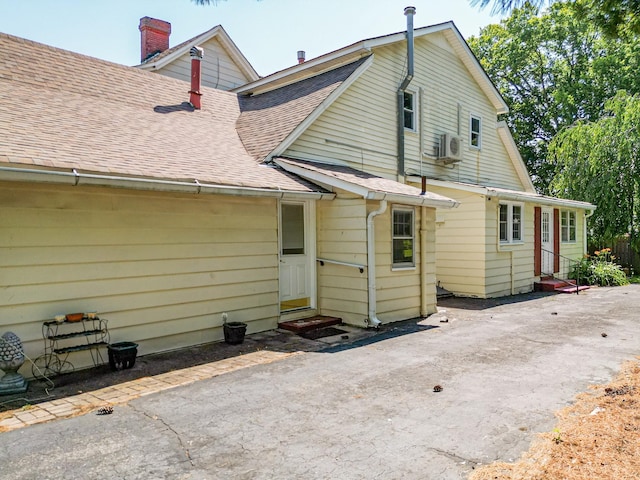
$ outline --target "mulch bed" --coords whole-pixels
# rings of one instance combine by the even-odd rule
[[[496,463],[478,468],[470,475],[470,480],[493,480],[497,479],[540,480],[558,479],[567,480],[628,480],[640,478],[640,361],[626,362],[617,378],[606,386],[593,386],[592,391],[578,395],[575,403],[557,413],[559,421],[556,430],[542,434],[516,463]]]

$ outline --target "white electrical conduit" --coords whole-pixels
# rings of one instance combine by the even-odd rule
[[[367,219],[367,259],[368,281],[368,318],[366,321],[367,327],[378,328],[381,322],[377,317],[376,306],[376,274],[375,267],[376,259],[375,255],[376,251],[375,244],[374,217],[384,213],[387,208],[387,200],[381,200],[379,209],[369,213]]]

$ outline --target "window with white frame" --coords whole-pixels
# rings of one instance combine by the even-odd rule
[[[501,203],[499,206],[499,239],[501,243],[515,243],[522,242],[524,237],[523,230],[523,208],[522,204],[512,203]]]
[[[415,242],[414,235],[414,209],[408,209],[394,208],[392,211],[392,258],[394,267],[411,267],[415,266],[414,259],[414,246]]]
[[[405,128],[413,131],[417,131],[416,106],[416,96],[413,92],[405,91],[404,94],[403,104],[404,126]]]
[[[476,115],[470,115],[470,136],[469,141],[471,146],[480,150],[482,141],[481,134],[481,118]]]
[[[561,241],[565,243],[571,243],[576,242],[576,212],[568,210],[563,210],[560,212],[561,220]]]

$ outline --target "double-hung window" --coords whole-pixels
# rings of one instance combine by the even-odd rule
[[[416,95],[411,92],[405,91],[403,95],[404,95],[403,104],[404,126],[407,130],[416,131],[416,127],[417,123],[416,118]]]
[[[469,143],[471,147],[479,149],[481,148],[482,141],[481,134],[481,118],[476,115],[470,115],[470,132]]]
[[[565,243],[572,243],[576,241],[576,212],[568,210],[563,210],[560,212],[561,226],[561,241]]]
[[[392,211],[392,255],[393,267],[411,267],[415,266],[414,259],[415,258],[414,251],[415,238],[414,237],[414,209],[408,209],[394,208]]]
[[[499,239],[501,243],[517,243],[522,242],[524,238],[523,227],[523,208],[522,204],[512,203],[501,203],[499,206]]]

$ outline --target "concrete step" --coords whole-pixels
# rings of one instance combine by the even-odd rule
[[[312,317],[301,319],[282,322],[278,324],[279,328],[297,333],[301,333],[330,326],[342,324],[342,318],[318,315]]]
[[[564,280],[546,277],[537,282],[534,283],[534,290],[537,291],[549,292],[568,293],[576,293],[576,283],[572,280]],[[589,289],[589,286],[585,285],[581,285],[577,291],[581,291]]]

